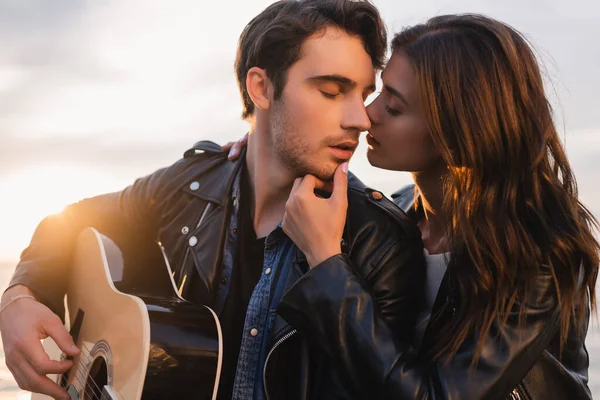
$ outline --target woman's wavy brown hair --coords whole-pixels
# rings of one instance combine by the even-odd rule
[[[470,14],[440,16],[402,31],[393,38],[392,51],[407,54],[416,71],[424,115],[434,141],[450,171],[444,184],[444,207],[450,217],[449,230],[453,260],[449,268],[460,297],[457,316],[439,333],[435,354],[447,353],[452,357],[470,334],[478,331],[479,337],[473,363],[477,362],[483,348],[483,339],[495,322],[504,325],[511,309],[517,307],[523,317],[527,296],[542,265],[549,267],[553,276],[561,318],[560,331],[561,349],[569,333],[569,325],[584,326],[588,299],[595,311],[595,284],[597,279],[600,247],[592,232],[599,226],[591,213],[578,200],[576,182],[554,124],[537,59],[527,41],[520,33],[503,23],[484,16]]]

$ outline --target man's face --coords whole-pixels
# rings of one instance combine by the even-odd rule
[[[373,64],[359,37],[349,35],[341,29],[330,27],[323,32],[312,36],[303,43],[299,60],[288,69],[287,81],[280,99],[272,103],[270,114],[270,128],[276,157],[297,177],[310,173],[324,180],[330,180],[338,165],[350,159],[354,152],[358,143],[360,133],[369,129],[370,125],[364,103],[368,95],[372,93],[375,87],[375,76]]]

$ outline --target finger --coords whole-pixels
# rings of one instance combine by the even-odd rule
[[[230,160],[234,160],[237,159],[240,153],[243,146],[240,145],[239,142],[236,142],[231,149],[228,155],[228,159]]]
[[[305,175],[297,189],[298,192],[309,193],[313,193],[314,191],[317,187],[318,183],[318,179],[314,176],[310,174],[306,174],[308,175]]]
[[[79,350],[76,346],[71,336],[60,320],[57,315],[53,315],[53,317],[46,320],[42,326],[42,328],[47,335],[53,339],[61,350],[68,355],[73,357],[79,354]]]
[[[348,178],[347,180],[348,163],[346,162],[338,166],[334,174],[333,192],[331,198],[333,201],[340,202],[347,202],[347,190]]]
[[[324,181],[320,179],[316,178],[315,187],[315,189],[323,191],[330,193],[332,193],[334,186],[332,182]]]
[[[241,139],[234,143],[233,144],[229,153],[228,158],[229,160],[233,160],[237,158],[241,153],[242,149],[247,145],[248,138],[248,134],[246,133]]]
[[[51,360],[48,355],[38,340],[35,340],[39,345],[33,343],[26,348],[28,349],[23,349],[22,352],[27,361],[32,367],[38,375],[55,374],[64,373],[72,367],[74,361],[68,360]]]
[[[304,178],[296,178],[294,181],[291,192],[290,191],[290,196],[295,193],[298,188],[301,184]]]
[[[224,152],[226,152],[230,150],[236,142],[228,142],[228,143],[222,146],[221,149]]]
[[[15,371],[19,376],[19,380],[27,390],[48,395],[56,399],[61,399],[70,400],[70,397],[65,389],[61,387],[46,376],[42,376],[36,373],[32,366],[25,362],[23,362],[16,366]]]
[[[332,193],[333,189],[333,184],[330,182],[324,181],[312,175],[306,175],[303,181],[297,190],[298,194],[308,195],[310,194],[315,196],[319,198],[325,198],[314,191],[318,190]]]

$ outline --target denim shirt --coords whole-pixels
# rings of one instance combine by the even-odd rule
[[[287,275],[296,257],[297,248],[279,225],[266,237],[262,273],[250,298],[246,314],[232,396],[232,400],[244,400],[251,399],[260,400],[264,399],[263,380],[263,371],[268,352],[272,342],[270,334],[277,306],[286,288]],[[241,172],[235,179],[232,192],[232,211],[223,256],[223,283],[219,286],[216,298],[215,308],[219,314],[223,307],[228,291],[235,259],[238,237],[240,180]]]

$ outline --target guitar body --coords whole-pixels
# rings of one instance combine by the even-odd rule
[[[173,399],[177,398],[196,399],[216,399],[222,359],[222,343],[220,327],[217,316],[207,307],[198,306],[182,299],[173,291],[172,296],[137,295],[126,293],[123,287],[117,289],[112,277],[120,275],[123,269],[123,257],[118,247],[109,239],[91,228],[86,228],[79,237],[67,292],[67,326],[81,352],[73,361],[73,368],[64,374],[48,376],[66,388],[72,399]],[[59,359],[64,356],[52,340],[46,339],[43,344],[51,359]],[[50,399],[46,396],[33,394],[32,399]],[[165,282],[169,282],[170,277],[165,265]]]

